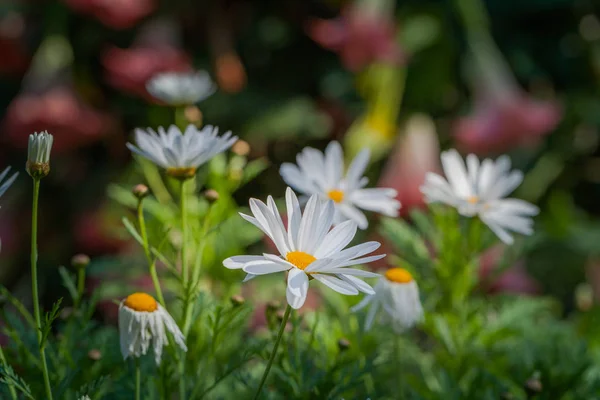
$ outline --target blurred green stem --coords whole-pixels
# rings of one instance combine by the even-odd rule
[[[13,400],[17,400],[17,394],[15,388],[10,383],[6,383],[9,389],[11,396],[11,397]],[[10,366],[7,364],[3,351],[2,346],[0,346],[0,362],[6,367]]]
[[[184,296],[183,315],[184,319],[183,324],[184,327],[189,324],[188,320],[191,313],[190,309],[189,280],[189,274],[187,260],[187,211],[185,187],[185,182],[188,180],[181,180],[180,204],[182,223],[181,272],[182,283]],[[182,400],[186,400],[185,358],[185,353],[181,355],[179,367],[180,373],[179,389],[180,399]],[[185,332],[184,335],[188,335]]]
[[[182,132],[183,132],[188,124],[188,123],[187,119],[185,115],[185,107],[176,107],[175,110],[175,125],[180,128]]]
[[[144,216],[143,207],[143,199],[139,199],[137,209],[138,222],[143,243],[144,250],[148,264],[151,277],[155,290],[157,296],[160,304],[166,309],[166,306],[158,277],[156,270],[156,262],[154,257],[153,259],[150,249],[146,227]]]
[[[289,318],[292,309],[290,305],[288,304],[285,311],[278,333],[271,355],[254,398],[254,400],[258,399],[260,395],[269,373],[276,355],[277,351],[279,345]]]
[[[37,276],[37,261],[38,257],[37,242],[38,203],[39,199],[40,179],[33,178],[33,193],[32,216],[31,241],[31,267],[32,289],[34,316],[36,323],[36,329],[44,382],[46,397],[48,400],[52,400],[52,394],[44,347],[42,344],[42,329],[40,311]]]
[[[135,361],[135,400],[140,400],[141,384],[140,386],[141,378],[141,371],[139,358],[136,358]]]
[[[75,307],[79,307],[83,299],[84,292],[85,286],[85,268],[84,268],[79,267],[77,271],[77,294],[78,292],[77,300],[75,306]]]

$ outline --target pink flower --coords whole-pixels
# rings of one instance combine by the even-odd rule
[[[152,13],[156,9],[156,4],[155,0],[63,0],[75,11],[95,17],[107,26],[117,29],[125,29],[134,26],[138,21]]]
[[[136,95],[153,101],[153,98],[148,93],[145,86],[147,81],[157,73],[171,71],[189,71],[192,69],[190,59],[188,55],[182,51],[170,46],[162,45],[157,47],[145,46],[134,47],[127,49],[122,49],[114,47],[106,50],[102,56],[102,63],[106,71],[105,76],[108,83],[114,87],[130,94]]]
[[[428,172],[436,172],[440,171],[439,158],[439,146],[434,123],[430,117],[421,114],[412,116],[406,124],[403,135],[395,146],[378,183],[378,187],[387,187],[395,189],[398,193],[396,198],[403,205],[400,211],[401,215],[407,215],[410,210],[416,207],[425,207],[424,199],[420,189]]]
[[[398,64],[403,61],[404,56],[395,39],[396,29],[392,20],[388,15],[382,15],[367,11],[355,6],[343,8],[340,17],[330,20],[316,19],[310,22],[307,29],[310,37],[323,47],[338,53],[345,67],[352,71],[358,71],[373,63],[378,62]]]
[[[541,290],[537,281],[534,280],[527,272],[522,261],[519,261],[514,265],[502,272],[497,276],[495,275],[504,251],[506,247],[503,245],[498,245],[487,250],[481,257],[480,262],[479,277],[483,288],[486,292],[495,294],[500,293],[506,293],[534,295],[539,294]]]
[[[561,120],[562,114],[561,108],[557,103],[540,101],[531,98],[526,94],[517,92],[509,99],[489,99],[485,101],[481,101],[476,105],[475,112],[470,116],[459,119],[454,126],[454,135],[459,143],[459,147],[464,151],[480,154],[501,153],[520,146],[535,145],[547,134],[551,132]]]
[[[54,137],[53,154],[70,151],[96,142],[101,139],[111,131],[114,126],[112,118],[107,114],[97,111],[80,101],[69,87],[57,87],[40,94],[34,94],[24,93],[15,98],[8,108],[5,118],[3,127],[8,140],[14,147],[23,149],[27,148],[29,134],[38,131],[47,130],[52,133]]]

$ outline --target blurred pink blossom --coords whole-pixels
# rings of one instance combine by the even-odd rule
[[[536,145],[541,138],[555,129],[562,117],[562,109],[558,102],[551,100],[546,101],[534,99],[520,88],[509,67],[494,43],[488,40],[472,41],[472,72],[475,104],[471,115],[461,118],[454,124],[453,133],[462,151],[480,154],[502,153],[523,145]]]
[[[132,27],[139,21],[153,12],[156,8],[156,4],[155,0],[64,0],[73,10],[85,14],[95,17],[104,24],[115,29],[124,29]]]
[[[422,114],[418,114],[411,117],[406,123],[403,135],[397,143],[383,171],[377,186],[393,188],[398,192],[396,199],[400,201],[402,205],[400,211],[401,215],[407,215],[412,208],[419,207],[424,207],[425,203],[420,188],[424,182],[425,176],[428,172],[436,172],[440,171],[439,158],[439,146],[435,126],[430,117]]]
[[[310,22],[307,28],[308,34],[312,39],[323,47],[338,53],[345,67],[352,71],[358,71],[372,63],[379,62],[396,64],[403,62],[404,54],[396,42],[396,28],[389,14],[368,12],[356,6],[348,6],[342,10],[341,14],[338,18],[326,20],[322,19],[315,19]]]
[[[9,11],[4,14],[0,21],[0,53],[2,56],[2,60],[0,63],[0,74],[17,75],[23,74],[27,69],[31,60],[31,56],[26,49],[24,37],[26,29],[26,23],[24,17],[18,13]]]
[[[106,207],[102,207],[92,210],[86,210],[77,216],[73,227],[75,240],[75,247],[81,252],[92,256],[102,256],[110,254],[118,254],[124,252],[131,242],[117,236],[117,232],[120,230],[121,226],[120,220],[117,214],[111,213],[110,209]]]
[[[153,98],[148,93],[145,86],[147,81],[157,73],[169,71],[188,71],[192,70],[190,57],[183,51],[167,45],[162,45],[157,47],[147,46],[137,46],[126,49],[117,48],[115,47],[107,49],[102,56],[102,63],[105,69],[105,76],[108,83],[114,87],[125,92],[145,98],[153,101]]]
[[[495,271],[499,266],[503,253],[507,247],[503,245],[499,245],[489,249],[481,255],[480,261],[479,278],[485,291],[492,294],[503,293],[538,295],[541,291],[538,282],[529,275],[526,270],[523,261],[519,261],[514,265],[508,268],[497,276]]]
[[[6,138],[14,147],[25,149],[28,143],[28,134],[45,130],[54,135],[53,153],[67,152],[95,142],[99,140],[109,133],[114,125],[112,118],[107,114],[93,109],[79,100],[70,88],[61,86],[49,90],[41,94],[27,93],[21,94],[12,101],[7,110],[3,127],[6,133]]]

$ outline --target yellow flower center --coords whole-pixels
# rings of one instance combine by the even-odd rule
[[[412,275],[406,270],[402,268],[392,268],[387,270],[385,274],[386,279],[392,282],[399,283],[409,283],[413,281]]]
[[[477,196],[469,196],[466,200],[468,203],[474,205],[478,203],[479,201],[479,197]]]
[[[170,167],[172,168],[167,168],[166,173],[170,176],[180,180],[185,180],[194,177],[196,173],[197,169],[198,168],[192,167]]]
[[[158,305],[155,299],[151,296],[145,293],[138,292],[132,294],[127,297],[124,304],[129,308],[139,312],[152,312],[157,311]]]
[[[298,268],[303,270],[309,265],[317,259],[311,255],[301,251],[291,251],[293,252],[288,252],[286,256],[286,260]]]
[[[328,192],[328,197],[332,200],[337,203],[341,203],[343,201],[344,197],[344,192],[340,190],[336,189],[335,189]]]

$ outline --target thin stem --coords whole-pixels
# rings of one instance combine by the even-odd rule
[[[266,368],[263,375],[257,391],[254,397],[254,400],[257,400],[259,397],[266,380],[271,368],[276,355],[277,351],[279,345],[289,318],[292,308],[288,303],[284,315],[271,355]]]
[[[42,331],[38,290],[37,275],[37,261],[38,257],[37,242],[37,232],[38,210],[39,195],[40,183],[40,179],[33,179],[33,194],[32,217],[31,240],[31,265],[32,287],[33,306],[34,310],[34,316],[36,323],[37,336],[41,362],[46,395],[47,400],[52,400],[52,393],[50,383],[44,347],[42,347]]]
[[[156,294],[160,303],[166,310],[166,306],[158,277],[156,270],[156,260],[152,256],[150,249],[146,227],[145,222],[143,210],[143,199],[138,200],[137,210],[138,222],[143,243],[143,247],[148,264],[150,273]]]
[[[12,384],[8,383],[7,383],[11,396],[11,397],[13,400],[17,400],[17,394],[15,389]],[[0,345],[0,362],[6,367],[8,367],[8,363],[6,361],[2,347]]]
[[[85,268],[84,268],[79,267],[77,273],[77,291],[78,295],[75,307],[78,307],[81,303],[83,299],[84,292],[85,286]]]
[[[187,212],[185,186],[185,180],[181,180],[180,200],[180,204],[182,223],[182,229],[181,268],[181,279],[183,287],[183,292],[185,293],[184,300],[183,311],[184,321],[183,325],[185,326],[190,323],[187,321],[191,313],[189,289],[189,274],[187,260]],[[186,400],[185,360],[185,356],[183,353],[180,360],[179,369],[180,373],[179,388],[180,400]]]
[[[141,371],[139,358],[136,358],[135,361],[135,400],[140,400],[141,388]]]

